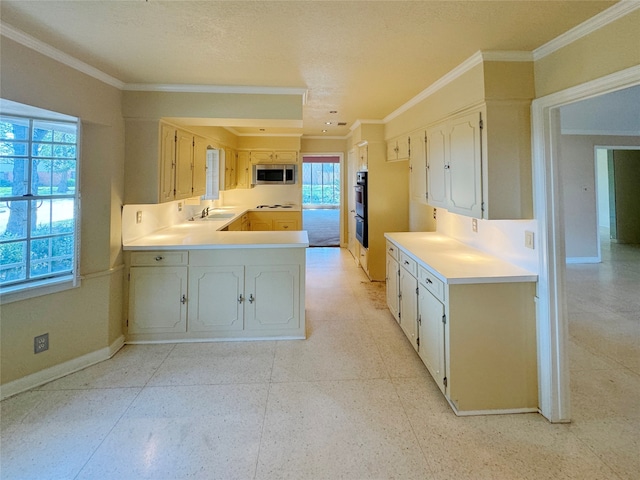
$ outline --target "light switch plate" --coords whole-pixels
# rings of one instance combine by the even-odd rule
[[[527,248],[534,249],[534,232],[529,231],[525,231],[525,247]]]
[[[142,211],[137,211],[136,214],[136,223],[138,224],[142,223]]]
[[[478,223],[477,219],[473,218],[472,221],[472,231],[476,233],[478,232]]]

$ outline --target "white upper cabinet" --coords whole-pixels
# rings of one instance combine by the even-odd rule
[[[427,128],[427,203],[435,207],[444,208],[454,213],[477,218],[492,219],[523,219],[532,218],[531,157],[529,134],[530,130],[529,107],[525,101],[489,102],[464,113],[450,117]]]
[[[387,141],[387,161],[399,161],[408,160],[410,155],[410,139],[408,135],[403,135]]]
[[[413,133],[409,137],[409,142],[410,148],[409,152],[410,188],[411,199],[416,202],[426,204],[427,181],[426,158],[426,131],[422,129]]]
[[[445,166],[445,181],[447,189],[448,211],[476,218],[482,218],[483,214],[482,195],[482,157],[481,153],[482,121],[481,112],[473,112],[473,113],[452,119],[449,123],[448,130],[448,153],[446,157],[448,162]]]

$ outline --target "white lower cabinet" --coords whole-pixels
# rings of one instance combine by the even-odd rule
[[[304,290],[305,248],[257,248],[241,249],[233,248],[205,250],[167,254],[163,252],[132,252],[130,261],[128,298],[129,308],[127,340],[131,342],[228,338],[305,338]],[[186,262],[188,257],[188,265],[166,266],[162,263]],[[141,263],[146,266],[133,266]]]
[[[535,282],[516,281],[491,283],[480,280],[467,283],[445,282],[436,276],[427,264],[418,261],[403,247],[389,241],[387,246],[397,251],[399,267],[390,260],[387,264],[387,278],[391,284],[398,268],[400,272],[400,326],[456,414],[461,415],[525,412],[538,411],[535,311]],[[392,288],[388,284],[388,300]]]
[[[418,303],[419,316],[418,327],[419,348],[418,351],[420,357],[440,389],[445,394],[445,346],[446,342],[445,335],[445,308],[443,303],[437,298],[421,283],[419,288]]]
[[[219,266],[197,267],[190,267],[189,276],[189,305],[188,320],[189,330],[195,332],[240,331],[244,329],[243,301],[244,287],[244,266]]]
[[[405,334],[411,343],[414,349],[418,351],[418,282],[415,273],[415,261],[409,259],[400,251],[400,324]]]
[[[399,299],[400,291],[400,286],[399,282],[400,274],[398,259],[397,247],[389,242],[387,242],[386,265],[386,294],[387,304],[396,321],[400,321],[399,313],[400,311]]]
[[[150,266],[146,267],[134,267],[130,269],[128,333],[171,333],[186,332],[187,320],[186,312],[187,278],[187,266]]]

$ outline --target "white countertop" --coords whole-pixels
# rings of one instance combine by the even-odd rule
[[[300,208],[267,208],[263,209],[249,208],[227,208],[223,209],[213,209],[209,211],[211,215],[222,213],[233,214],[233,217],[217,219],[196,219],[192,221],[186,221],[169,227],[163,228],[137,239],[123,243],[123,250],[159,250],[225,249],[236,248],[307,248],[309,244],[307,231],[220,231],[248,211],[300,211]]]
[[[453,284],[486,283],[529,282],[536,282],[538,278],[536,274],[489,254],[464,244],[450,237],[433,232],[401,232],[399,233],[385,233],[385,237],[404,250],[408,255],[433,274],[446,283]]]

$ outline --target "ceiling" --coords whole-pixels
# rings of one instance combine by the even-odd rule
[[[248,120],[233,126],[237,132],[271,134],[298,133],[307,136],[345,137],[356,120],[382,120],[478,51],[532,51],[616,3],[612,1],[430,1],[331,1],[327,0],[291,1],[168,1],[152,0],[48,1],[1,0],[0,13],[3,22],[99,70],[125,84],[125,88],[142,85],[179,85],[265,87],[267,91],[294,89],[306,92],[302,128],[269,130],[269,122],[253,123]]]

